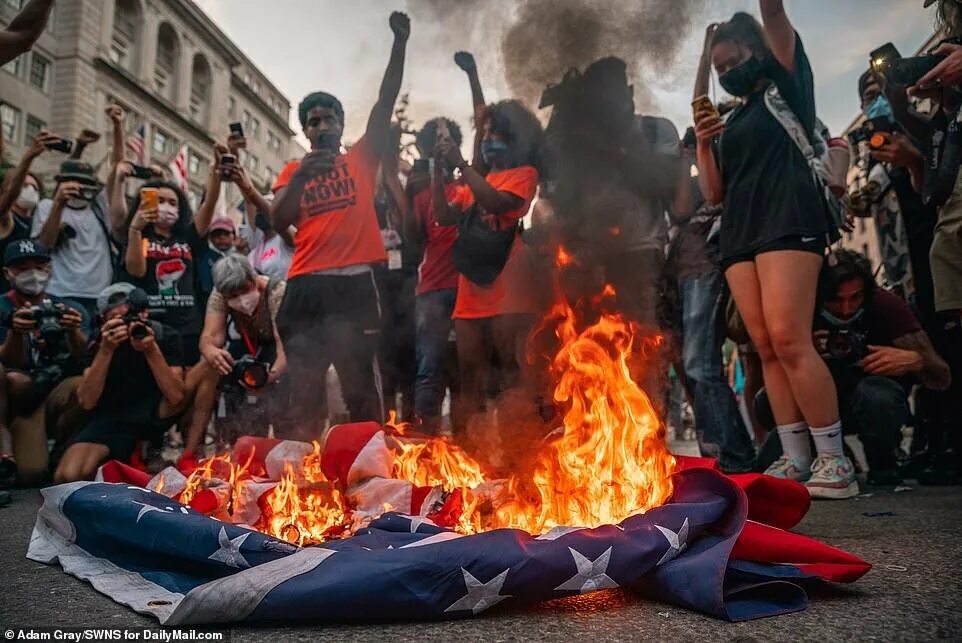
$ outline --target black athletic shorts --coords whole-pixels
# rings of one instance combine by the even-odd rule
[[[721,263],[723,271],[735,264],[748,261],[754,261],[755,257],[761,254],[776,251],[787,251],[791,250],[809,252],[822,256],[824,256],[827,245],[825,235],[805,236],[794,235],[779,238],[773,241],[763,244],[757,248],[721,259]]]
[[[109,451],[108,459],[115,459],[125,462],[130,458],[134,451],[138,441],[152,441],[162,435],[172,425],[176,418],[171,418],[164,420],[156,420],[146,426],[142,423],[114,419],[107,417],[91,418],[79,432],[71,438],[69,444],[82,443],[102,444],[108,447]]]

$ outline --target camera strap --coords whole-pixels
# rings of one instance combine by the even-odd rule
[[[122,256],[119,245],[116,242],[110,232],[104,212],[100,207],[96,199],[91,202],[91,208],[98,223],[106,239],[111,262],[112,276],[112,281],[116,279],[119,274],[122,261]]]

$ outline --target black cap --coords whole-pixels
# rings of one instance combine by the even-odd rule
[[[40,258],[50,261],[50,252],[46,247],[37,241],[28,239],[9,242],[4,254],[4,266],[10,266],[22,260],[32,258]]]
[[[89,183],[98,183],[93,166],[88,163],[77,160],[66,160],[61,163],[60,172],[55,177],[56,182],[62,182],[72,180]]]

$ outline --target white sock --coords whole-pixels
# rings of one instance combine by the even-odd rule
[[[801,467],[807,467],[811,465],[812,459],[809,437],[809,430],[805,422],[797,422],[786,425],[780,425],[776,427],[782,447],[784,455],[792,459]]]
[[[810,430],[814,440],[817,452],[819,456],[828,455],[839,457],[844,457],[842,428],[840,420],[826,427],[811,427]]]

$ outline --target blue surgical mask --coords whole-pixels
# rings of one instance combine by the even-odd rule
[[[873,102],[866,107],[864,111],[866,118],[870,120],[881,117],[886,117],[889,121],[894,121],[894,115],[891,106],[887,98],[883,95],[879,95]]]
[[[508,151],[508,146],[504,141],[498,140],[483,140],[481,146],[482,157],[486,165],[490,167],[498,164],[503,163]]]

